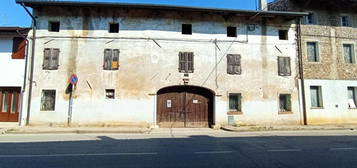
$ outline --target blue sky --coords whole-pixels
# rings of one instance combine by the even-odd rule
[[[97,0],[80,0],[78,1],[99,2],[116,2],[137,3],[160,4],[174,5],[187,6],[207,7],[220,8],[241,9],[245,9],[256,10],[256,0],[101,0],[103,1]],[[30,26],[31,22],[31,18],[29,17],[21,6],[15,3],[15,0],[0,0],[0,26],[19,26],[21,27]],[[270,2],[271,0],[267,0]]]

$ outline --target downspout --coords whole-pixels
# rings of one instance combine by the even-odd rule
[[[298,46],[297,44],[298,49],[299,65],[299,70],[301,86],[302,102],[303,118],[303,123],[304,125],[308,125],[307,119],[306,106],[305,88],[304,78],[303,61],[301,47],[302,49],[301,31],[301,20],[299,17],[297,20],[297,28]]]
[[[32,97],[33,77],[34,65],[35,45],[36,37],[36,31],[37,23],[36,19],[31,13],[25,6],[23,2],[21,5],[32,19],[32,28],[33,32],[32,37],[32,42],[31,59],[30,67],[29,82],[28,99],[27,109],[26,124],[27,125],[29,125],[30,119],[31,99]]]
[[[20,126],[22,125],[22,121],[23,105],[24,95],[26,88],[27,75],[28,59],[29,43],[30,45],[29,41],[26,36],[25,37],[21,32],[20,33],[18,29],[17,32],[25,41],[26,39],[26,46],[25,61],[24,78],[23,82],[23,86],[21,91],[21,95],[20,102],[21,100],[20,108],[21,112],[20,110],[19,122],[20,120],[19,124]]]

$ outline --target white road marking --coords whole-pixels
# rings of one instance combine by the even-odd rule
[[[233,151],[203,151],[199,152],[195,152],[195,154],[222,154],[233,153]]]
[[[22,158],[39,157],[68,157],[85,156],[130,156],[137,155],[135,156],[142,155],[156,155],[159,153],[90,153],[86,154],[84,153],[82,154],[50,154],[32,155],[0,155],[0,158]]]
[[[266,151],[270,152],[298,152],[303,150],[300,149],[273,149],[269,150]]]
[[[349,147],[345,148],[331,148],[328,150],[333,151],[347,150],[357,150],[357,148]]]

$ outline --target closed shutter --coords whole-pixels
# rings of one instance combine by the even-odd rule
[[[51,54],[51,49],[46,48],[44,51],[43,67],[43,69],[47,70],[50,69]]]
[[[111,60],[112,54],[112,50],[110,49],[105,49],[104,52],[104,60],[103,69],[106,70],[111,70],[111,62],[112,58]]]
[[[227,73],[230,74],[241,74],[241,55],[237,54],[228,54],[227,57]]]
[[[59,61],[59,51],[60,53],[59,49],[52,49],[51,53],[50,68],[51,69],[53,70],[58,69]]]
[[[291,74],[290,62],[290,58],[288,57],[278,57],[278,74],[281,76],[290,76]]]
[[[194,71],[194,56],[193,52],[188,52],[190,53],[186,53],[187,57],[187,72],[189,73],[193,73]]]
[[[186,56],[184,52],[179,52],[179,72],[186,72]]]
[[[233,63],[234,59],[233,61],[233,55],[229,54],[227,56],[227,73],[230,74],[234,74],[234,68]]]

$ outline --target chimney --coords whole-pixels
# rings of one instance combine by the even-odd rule
[[[267,1],[268,0],[259,0],[259,10],[263,11],[267,11],[268,10]]]

